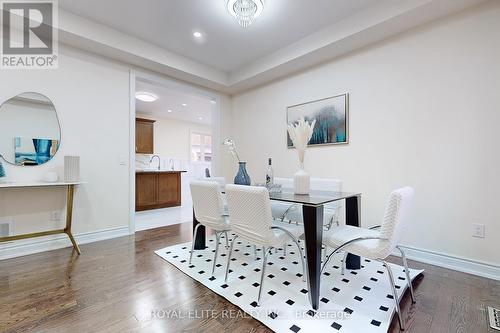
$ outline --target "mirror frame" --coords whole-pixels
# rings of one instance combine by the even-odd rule
[[[18,167],[37,167],[41,166],[46,165],[51,162],[55,158],[59,151],[61,147],[62,141],[62,129],[57,111],[56,105],[54,103],[49,97],[42,93],[31,91],[24,91],[4,100],[0,105],[0,112],[1,114],[1,109],[4,104],[13,99],[23,94],[36,94],[40,95],[44,97],[50,102],[54,108],[55,115],[56,113],[57,124],[59,131],[59,144],[57,150],[51,159],[46,162],[42,164],[36,165],[19,165],[14,162],[9,161],[3,156],[0,151],[0,159],[4,161],[10,165]]]

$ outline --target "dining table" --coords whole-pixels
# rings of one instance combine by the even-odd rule
[[[330,191],[312,190],[307,194],[295,194],[291,191],[283,190],[278,192],[270,191],[270,199],[276,201],[298,204],[302,206],[306,261],[307,271],[308,293],[311,306],[316,311],[319,307],[321,274],[321,266],[322,256],[321,257],[324,223],[324,211],[325,205],[339,201],[345,201],[345,221],[346,225],[360,227],[361,193],[353,192],[336,192]],[[195,249],[206,249],[206,234],[204,225],[200,225],[200,230],[194,240],[195,244]],[[359,256],[349,253],[346,258],[346,268],[352,270],[360,269],[361,264]],[[198,223],[193,212],[193,231]]]

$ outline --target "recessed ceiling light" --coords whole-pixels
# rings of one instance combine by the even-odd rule
[[[194,31],[196,32],[193,32],[193,36],[196,38],[200,38],[202,37],[202,33],[198,31]]]
[[[167,112],[170,113],[173,111],[170,109],[168,109]]]
[[[203,117],[198,117],[198,120],[203,120]]]
[[[182,106],[185,107],[188,105],[186,103],[182,103]]]
[[[142,101],[147,102],[153,102],[157,100],[158,98],[158,96],[152,93],[148,92],[136,92],[135,94],[135,98]]]

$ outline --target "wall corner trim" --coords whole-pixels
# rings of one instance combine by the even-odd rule
[[[450,255],[426,250],[402,245],[401,247],[403,248],[408,259],[445,268],[483,277],[495,280],[500,281],[500,266],[494,264],[482,262],[465,258]],[[399,251],[396,251],[392,254],[399,257],[400,255]]]
[[[73,247],[69,239],[66,235],[60,234],[62,235],[57,235],[38,238],[34,240],[32,239],[19,241],[7,242],[3,244],[0,244],[0,260],[18,257],[67,247]],[[75,234],[75,239],[79,245],[130,235],[129,226],[121,227]],[[82,248],[82,255],[85,255],[85,250]]]

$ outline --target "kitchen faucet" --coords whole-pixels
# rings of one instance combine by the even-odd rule
[[[160,170],[161,161],[159,156],[157,155],[153,155],[150,160],[149,163],[151,167],[151,164],[153,160],[155,157],[158,158],[158,165],[157,170]]]

